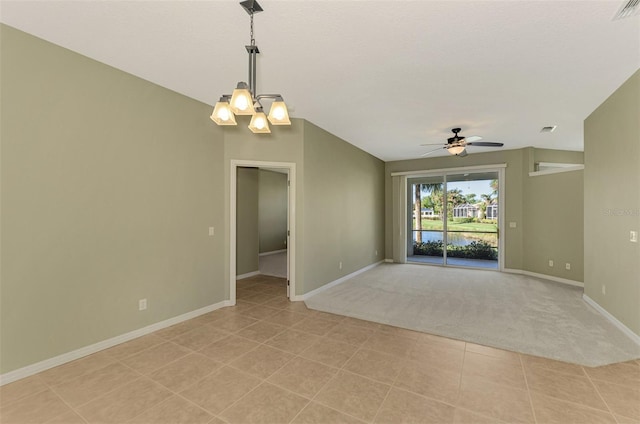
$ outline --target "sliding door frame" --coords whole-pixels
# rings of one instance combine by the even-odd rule
[[[408,224],[407,220],[408,208],[406,195],[408,188],[408,179],[413,178],[435,176],[444,176],[463,173],[486,172],[498,172],[498,202],[499,206],[498,211],[498,271],[504,271],[504,225],[505,197],[504,189],[505,183],[505,169],[508,165],[504,163],[498,164],[462,167],[412,171],[397,172],[391,173],[391,177],[398,176],[402,177],[403,186],[401,190],[405,195],[404,202],[400,205],[401,215],[405,221],[399,224],[405,227],[405,233]],[[442,266],[446,266],[446,254],[443,254],[443,262]],[[446,231],[446,222],[444,225],[444,231]],[[406,248],[404,261],[406,263]]]

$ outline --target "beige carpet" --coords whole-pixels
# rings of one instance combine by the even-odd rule
[[[309,308],[358,318],[518,352],[589,366],[597,366],[640,358],[640,347],[582,299],[583,289],[525,276],[489,271],[470,270],[419,265],[384,264],[316,295],[305,301]]]

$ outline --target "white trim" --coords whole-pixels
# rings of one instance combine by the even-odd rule
[[[549,275],[531,272],[526,270],[512,269],[504,268],[503,271],[507,273],[518,274],[544,279],[556,282],[573,286],[578,287],[584,288],[584,283],[582,282],[568,279]]]
[[[57,366],[73,361],[100,351],[159,330],[216,310],[227,306],[231,306],[229,302],[225,300],[163,321],[105,340],[32,364],[4,374],[0,375],[0,386],[22,379]]]
[[[399,245],[400,250],[396,258],[398,259],[400,263],[406,263],[408,245],[409,243],[408,234],[410,218],[411,210],[408,209],[408,203],[409,189],[407,183],[407,176],[401,176],[399,183],[400,187],[398,196],[401,203],[400,212],[400,222],[399,237],[401,241]]]
[[[505,188],[506,182],[506,177],[505,168],[501,168],[497,170],[498,174],[498,264],[500,271],[504,271],[504,264],[505,242],[506,234],[504,230],[505,228],[506,192]]]
[[[394,260],[392,259],[387,258],[383,260],[385,261],[383,262],[388,263],[394,263]]]
[[[262,274],[261,273],[260,271],[254,271],[252,272],[251,272],[239,275],[236,276],[236,280],[239,280],[249,278],[258,275]]]
[[[296,295],[292,294],[294,295],[290,295],[289,300],[293,302],[303,301],[306,299],[306,295]]]
[[[448,168],[425,170],[410,171],[394,172],[391,173],[391,176],[406,176],[410,177],[427,176],[433,174],[450,174],[471,171],[488,170],[507,167],[506,162],[501,164],[483,165]]]
[[[640,336],[635,333],[625,325],[607,311],[595,301],[585,294],[583,294],[583,300],[595,309],[613,324],[624,333],[635,343],[640,346]]]
[[[288,268],[287,273],[289,282],[288,291],[290,298],[294,297],[295,291],[295,276],[296,232],[296,164],[291,162],[271,162],[247,160],[242,160],[230,159],[230,173],[229,236],[229,301],[231,305],[236,305],[236,248],[237,244],[236,225],[237,218],[236,214],[237,190],[237,167],[275,168],[287,170],[289,184],[288,189],[288,227],[289,233],[287,247]]]
[[[259,256],[265,256],[277,254],[287,252],[287,249],[280,249],[282,250],[271,251],[267,252],[259,253]]]
[[[487,165],[463,167],[424,171],[418,171],[418,175],[411,172],[391,173],[392,176],[401,175],[404,177],[404,191],[405,197],[402,201],[403,209],[403,220],[400,236],[405,238],[404,252],[400,252],[404,261],[403,263],[407,263],[407,244],[410,242],[406,233],[403,236],[402,229],[409,232],[409,220],[410,215],[408,208],[409,184],[408,179],[433,174],[433,176],[443,176],[443,184],[448,184],[446,176],[459,174],[462,171],[472,173],[480,170],[496,172],[498,175],[498,205],[505,205],[505,178],[506,180],[505,170],[508,164],[498,164],[494,165]],[[501,206],[498,209],[498,271],[504,271],[505,231],[505,207]],[[443,219],[443,234],[447,232],[447,220]],[[442,266],[452,266],[446,260],[446,250]],[[429,265],[437,265],[435,264],[426,264]],[[447,207],[445,204],[445,211]],[[472,267],[467,267],[473,269]]]
[[[568,166],[562,167],[555,169],[551,169],[540,171],[529,172],[529,176],[531,177],[561,173],[582,170],[584,169],[584,165],[575,165],[573,166]]]
[[[376,267],[384,261],[379,261],[364,267],[356,271],[342,277],[302,295],[292,296],[291,300],[296,301],[303,301],[313,296],[330,288],[340,284],[358,275]]]
[[[570,163],[548,162],[538,162],[537,164],[539,169],[540,167],[547,168],[569,168],[577,166],[583,166],[584,164],[574,163]]]

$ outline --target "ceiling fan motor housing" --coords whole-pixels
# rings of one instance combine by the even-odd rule
[[[454,137],[448,138],[448,144],[453,145],[453,144],[457,144],[461,142],[466,138],[458,136],[458,134],[461,130],[461,128],[454,128],[451,130],[454,134]]]

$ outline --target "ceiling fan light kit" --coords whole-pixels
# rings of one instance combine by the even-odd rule
[[[260,51],[255,43],[253,31],[253,20],[254,14],[263,11],[262,7],[254,0],[247,0],[239,3],[250,16],[250,45],[245,46],[249,56],[249,62],[248,83],[243,81],[239,82],[231,94],[223,94],[215,106],[210,118],[218,125],[224,126],[229,125],[238,125],[234,115],[241,115],[252,116],[248,128],[254,133],[270,133],[269,122],[273,125],[291,125],[288,110],[281,94],[257,94],[256,85],[256,75],[257,69],[256,58]],[[263,111],[263,106],[260,102],[264,99],[273,99],[268,117]]]
[[[452,146],[447,149],[450,154],[454,155],[458,155],[464,151],[465,151],[465,147],[461,145],[454,145],[456,146]]]

